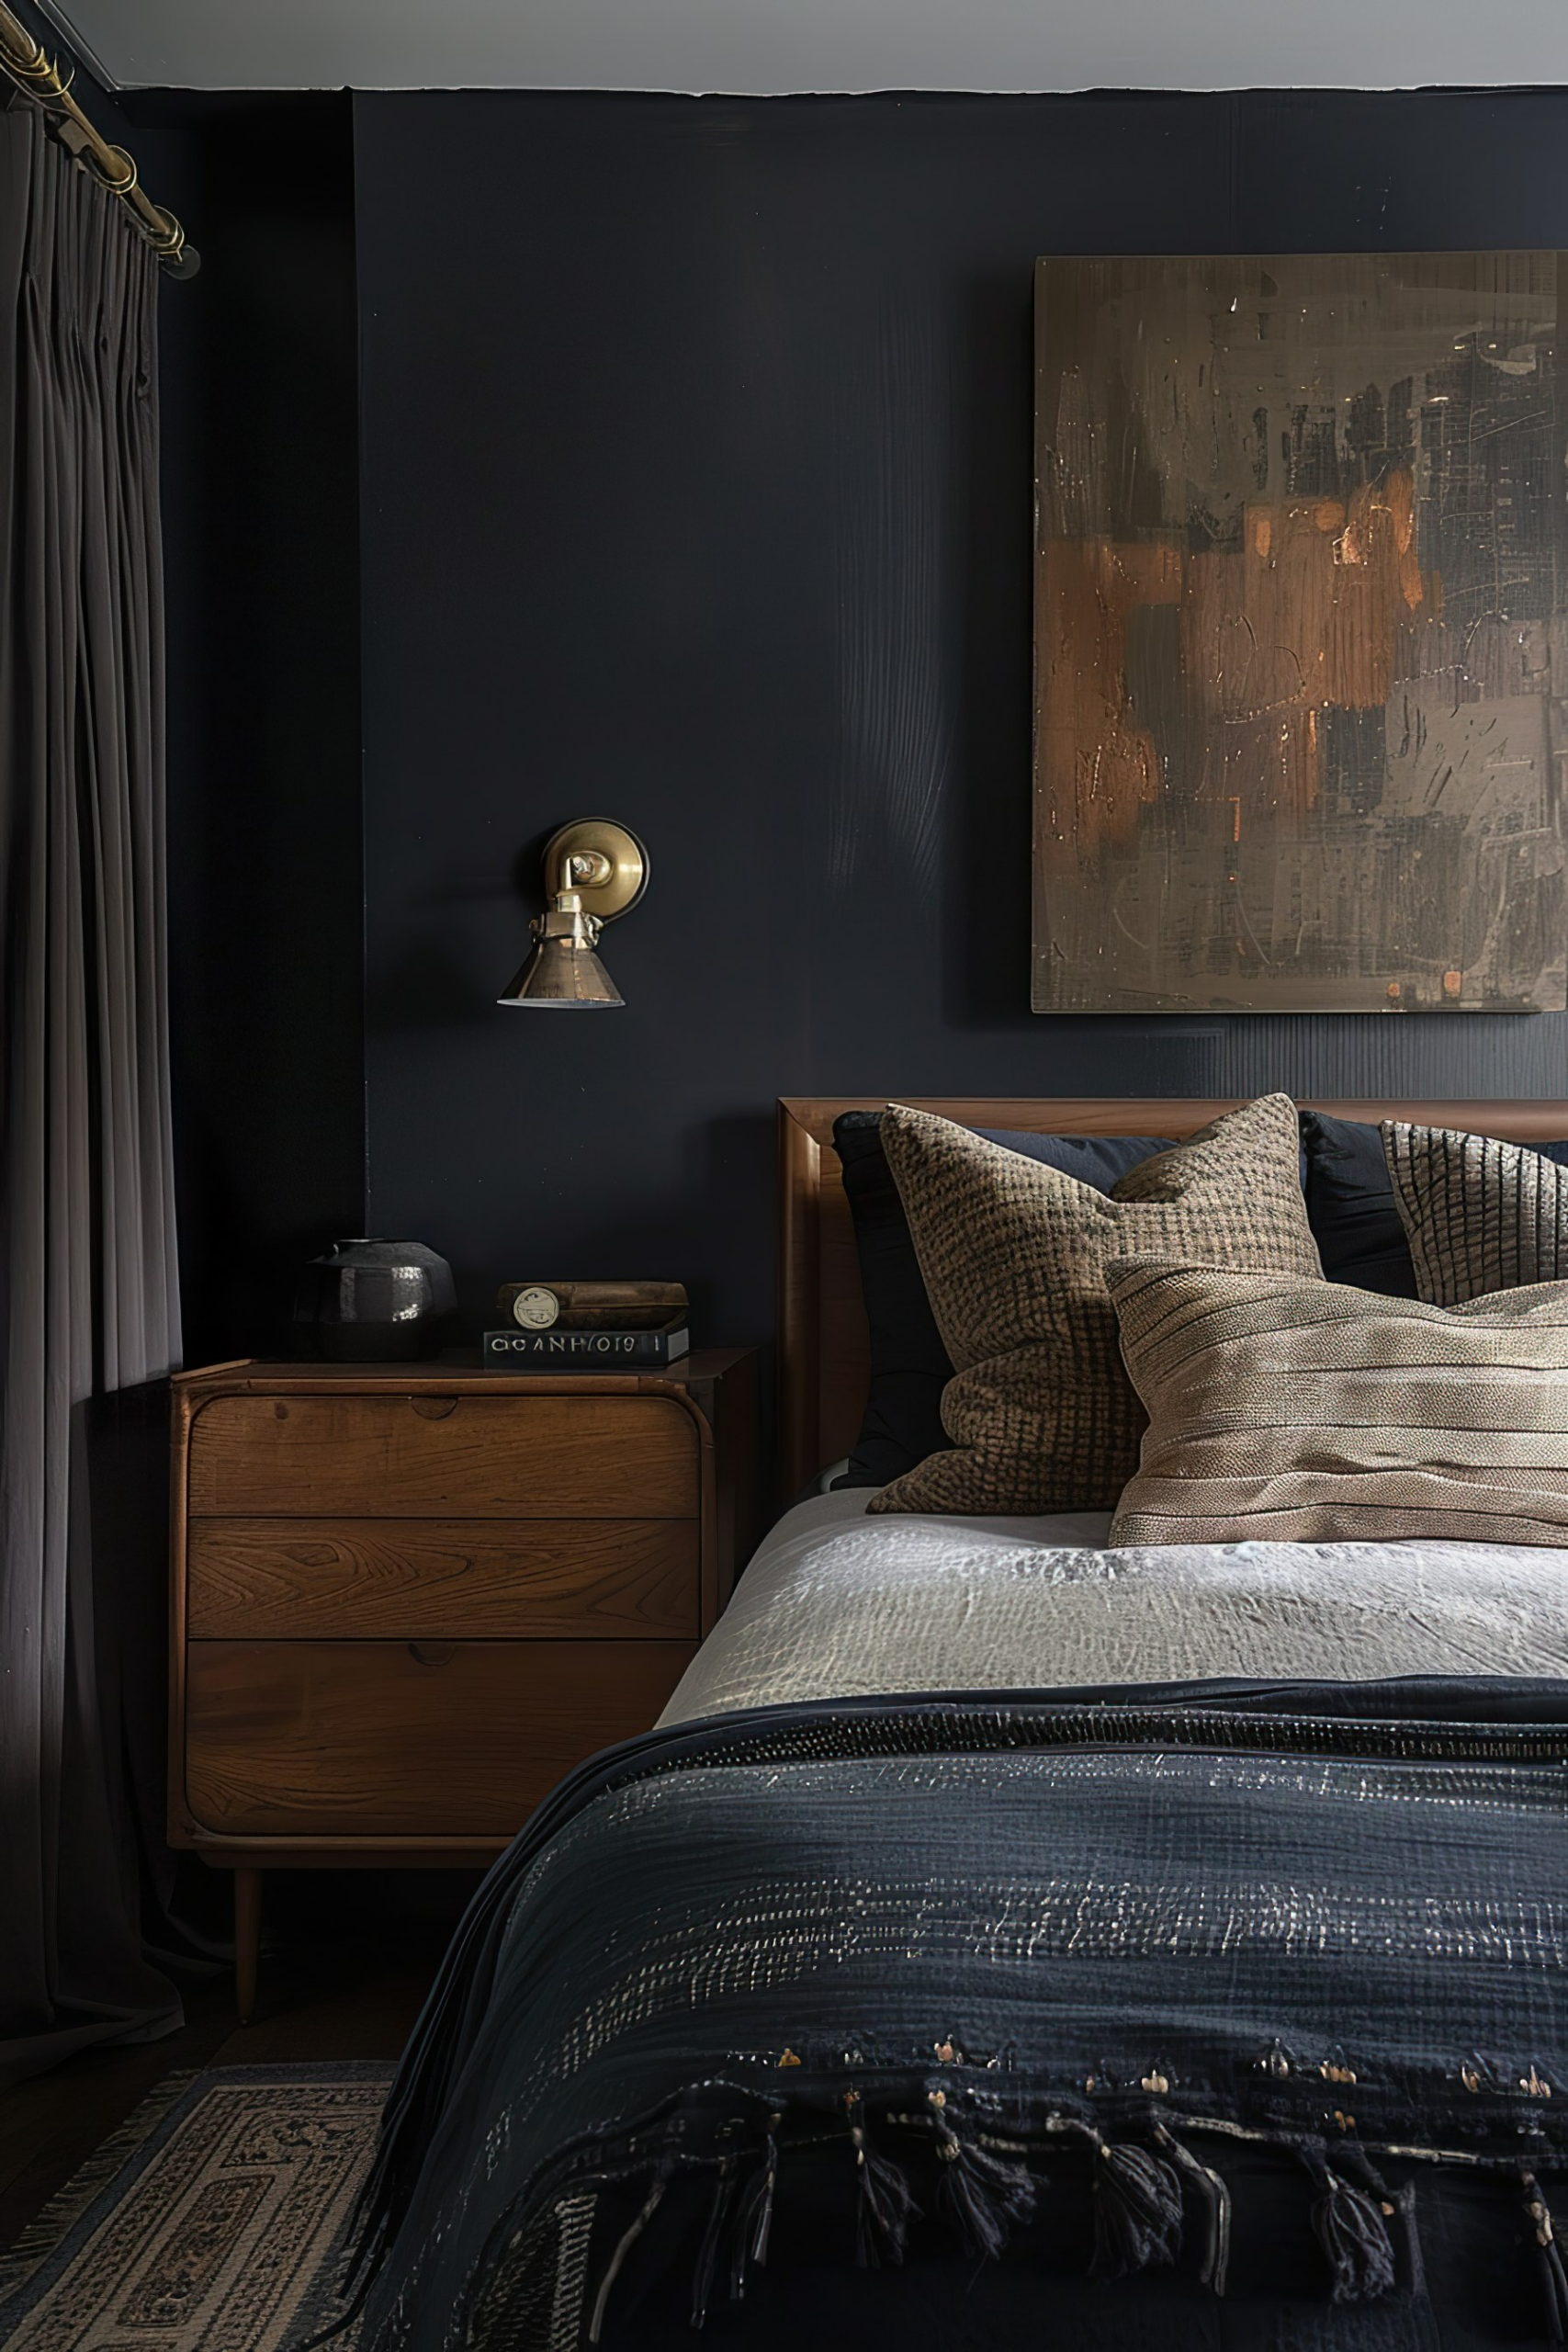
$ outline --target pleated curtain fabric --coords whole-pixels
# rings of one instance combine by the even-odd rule
[[[0,1397],[0,2081],[37,2071],[87,2042],[150,2037],[179,2022],[178,1995],[141,1950],[135,1807],[125,1768],[128,1702],[106,1667],[102,1622],[116,1604],[94,1572],[86,1430],[95,1399],[164,1374],[179,1357],[166,1023],[162,591],[158,512],[155,261],[118,208],[46,138],[35,109],[17,102],[0,116],[0,1299],[5,1388]]]

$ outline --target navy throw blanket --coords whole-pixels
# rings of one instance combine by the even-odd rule
[[[1532,2341],[1562,2341],[1568,2306],[1551,2202],[1568,2159],[1568,1683],[1463,1679],[1325,1686],[1190,1685],[1111,1691],[839,1701],[758,1711],[651,1734],[594,1759],[561,1785],[485,1881],[455,1941],[395,2084],[362,2214],[353,2288],[363,2352],[654,2341],[634,2318],[649,2280],[679,2274],[682,2322],[724,2335],[738,2302],[761,2310],[797,2214],[813,2214],[813,2257],[860,2279],[918,2260],[1006,2268],[1051,2238],[1054,2260],[1103,2282],[1164,2274],[1186,2294],[1221,2295],[1280,2226],[1278,2203],[1238,2186],[1263,2156],[1293,2183],[1314,2289],[1327,2308],[1423,2298],[1423,2181],[1462,2176],[1496,2206],[1498,2244],[1529,2270]]]

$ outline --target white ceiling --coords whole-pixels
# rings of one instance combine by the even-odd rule
[[[76,51],[113,85],[226,89],[509,87],[773,93],[886,90],[1054,91],[1087,88],[1383,87],[1568,83],[1568,0],[40,0]]]

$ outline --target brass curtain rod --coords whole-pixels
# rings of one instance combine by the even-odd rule
[[[125,150],[104,140],[71,94],[72,74],[66,78],[8,6],[0,0],[0,70],[22,94],[41,107],[59,141],[104,191],[124,203],[139,233],[150,244],[172,277],[193,277],[199,265],[197,254],[187,243],[184,229],[173,213],[152,203],[140,186],[136,164]]]

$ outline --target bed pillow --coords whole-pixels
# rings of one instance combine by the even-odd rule
[[[1419,1298],[1441,1306],[1454,1306],[1484,1295],[1568,1277],[1568,1144],[1549,1144],[1532,1149],[1484,1136],[1389,1121],[1380,1130],[1397,1209],[1406,1232]]]
[[[847,1468],[833,1483],[845,1487],[884,1485],[951,1443],[941,1421],[941,1397],[953,1369],[931,1307],[898,1192],[881,1143],[881,1111],[843,1113],[832,1130],[852,1218],[870,1345],[870,1378],[865,1414]],[[1416,1296],[1415,1272],[1377,1126],[1304,1110],[1300,1115],[1301,1170],[1308,1216],[1327,1277],[1393,1295]],[[1170,1137],[1062,1137],[1008,1130],[976,1129],[991,1140],[1060,1169],[1108,1193],[1128,1168],[1172,1145]],[[1568,1144],[1545,1148],[1568,1157]]]
[[[1278,1273],[1234,1272],[1142,1253],[1111,1261],[1106,1269],[1128,1370],[1149,1415],[1139,1469],[1119,1499],[1111,1545],[1437,1538],[1533,1545],[1568,1546],[1568,1282],[1504,1292],[1450,1309]]]
[[[1410,1248],[1395,1199],[1380,1129],[1376,1125],[1339,1119],[1320,1112],[1303,1109],[1300,1114],[1303,1182],[1309,1219],[1319,1246],[1325,1277],[1385,1295],[1413,1297],[1418,1295]]]
[[[852,1218],[870,1342],[870,1385],[861,1430],[838,1487],[881,1487],[950,1443],[942,1423],[940,1400],[953,1370],[928,1297],[901,1199],[882,1144],[881,1111],[843,1113],[834,1124],[833,1136]],[[1077,1137],[979,1129],[991,1142],[1057,1169],[1107,1193],[1128,1168],[1170,1145],[1162,1137]]]
[[[952,1444],[891,1483],[869,1503],[871,1511],[1021,1513],[1111,1507],[1134,1468],[1144,1412],[1121,1364],[1116,1321],[1103,1272],[1106,1257],[1137,1248],[1217,1264],[1254,1265],[1315,1277],[1321,1273],[1299,1180],[1296,1114],[1289,1097],[1274,1094],[1227,1114],[1188,1142],[1145,1159],[1120,1176],[1111,1194],[931,1114],[890,1105],[882,1125],[883,1144],[904,1204],[927,1292],[954,1372],[942,1396],[942,1421]]]

